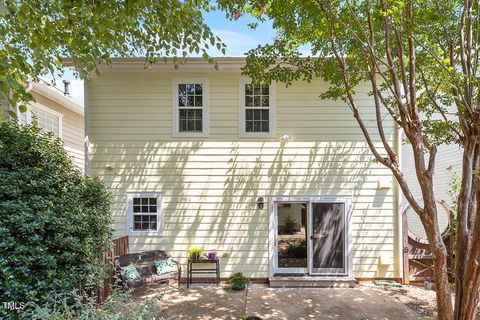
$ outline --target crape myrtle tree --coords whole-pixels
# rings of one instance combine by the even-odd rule
[[[271,19],[279,35],[272,43],[249,51],[244,72],[255,81],[280,81],[288,84],[298,80],[308,81],[315,77],[323,77],[330,85],[329,90],[320,94],[322,98],[341,99],[345,101],[362,132],[371,151],[377,161],[391,170],[408,202],[421,219],[426,232],[433,256],[438,312],[438,319],[473,319],[479,300],[480,268],[480,102],[479,51],[480,47],[479,10],[480,2],[467,0],[422,1],[381,0],[377,1],[341,0],[306,0],[302,1],[280,0],[230,1],[218,1],[221,8],[227,11],[231,19],[237,19],[244,13],[250,13],[260,20]],[[447,266],[447,252],[438,223],[438,214],[432,177],[435,167],[437,145],[457,143],[463,148],[463,166],[456,218],[456,234],[455,303],[452,305]],[[423,201],[417,201],[412,194],[399,165],[399,158],[386,130],[386,121],[395,123],[403,132],[413,152],[415,169]],[[374,128],[360,112],[355,93],[356,86],[367,83],[373,100],[372,105],[376,118]],[[301,58],[300,45],[310,45],[313,57]],[[374,143],[377,136],[381,142],[381,147]]]
[[[112,0],[93,1],[69,0],[46,1],[42,0],[5,0],[0,2],[0,102],[15,106],[21,102],[32,100],[32,96],[26,92],[25,84],[29,77],[35,82],[41,75],[62,73],[62,62],[65,57],[71,58],[81,78],[93,72],[98,72],[98,64],[110,64],[110,57],[123,57],[140,56],[145,57],[145,66],[148,67],[163,57],[172,57],[176,67],[182,62],[178,58],[191,54],[200,55],[212,62],[206,51],[213,48],[224,53],[225,47],[204,22],[201,11],[208,12],[212,7],[207,0],[138,0],[134,1]],[[20,109],[25,112],[26,108],[21,103]]]

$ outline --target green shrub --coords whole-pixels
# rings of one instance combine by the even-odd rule
[[[295,258],[306,258],[307,256],[307,244],[305,239],[300,239],[302,240],[294,240],[286,241],[285,249],[285,253],[290,257]]]
[[[95,286],[102,277],[104,269],[97,258],[110,247],[112,234],[110,209],[111,195],[99,180],[83,176],[72,163],[60,140],[54,138],[36,126],[20,126],[12,122],[0,124],[0,211],[2,215],[0,222],[0,301],[5,302],[45,304],[51,302],[51,292],[73,292],[80,283],[84,289]],[[7,311],[0,306],[0,317],[14,317],[12,312]]]
[[[286,216],[288,217],[285,220],[285,232],[288,234],[294,234],[296,229],[297,225],[296,221],[290,216]]]
[[[235,272],[237,273],[233,273],[228,279],[228,283],[233,290],[241,290],[245,288],[247,283],[248,283],[248,279],[240,272]]]
[[[85,301],[85,297],[75,292],[68,294],[53,294],[50,300],[56,303],[48,303],[41,306],[32,304],[32,307],[24,314],[25,318],[36,320],[118,320],[145,320],[164,319],[162,318],[157,318],[155,314],[156,313],[155,306],[160,298],[156,296],[136,303],[131,303],[131,296],[130,292],[126,292],[113,290],[112,295],[102,306],[98,307],[93,299]]]

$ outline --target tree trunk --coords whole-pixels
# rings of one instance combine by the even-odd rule
[[[424,225],[432,253],[434,268],[434,274],[433,279],[435,283],[437,304],[437,320],[453,320],[453,307],[451,299],[451,292],[448,274],[448,254],[440,231],[436,222],[437,218],[437,211],[435,207],[435,211],[428,211]]]
[[[462,174],[462,183],[458,199],[456,242],[456,254],[455,281],[456,285],[455,308],[455,320],[469,320],[474,319],[475,314],[479,300],[479,281],[478,277],[480,276],[479,263],[480,238],[478,220],[474,224],[471,218],[475,213],[478,218],[478,212],[474,213],[470,212],[472,207],[470,203],[473,199],[472,189],[474,184],[473,177],[475,153],[477,140],[467,137],[464,146]],[[474,230],[471,229],[474,225]]]

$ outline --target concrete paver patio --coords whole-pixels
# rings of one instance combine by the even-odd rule
[[[421,317],[385,291],[373,286],[360,285],[355,288],[270,288],[266,285],[258,284],[251,284],[247,290],[236,292],[213,286],[203,285],[196,285],[191,289],[161,286],[135,291],[134,300],[142,300],[159,294],[163,296],[158,304],[158,316],[167,319],[173,316],[182,316],[182,319],[194,319],[198,320],[217,319],[241,319],[244,315],[257,316],[263,319],[293,319],[297,320],[310,319],[326,319],[359,320],[390,319],[415,320]]]

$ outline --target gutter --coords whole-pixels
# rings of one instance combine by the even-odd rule
[[[179,58],[178,62],[186,62],[177,69],[174,68],[174,63],[172,58],[168,58],[166,63],[161,59],[147,69],[155,71],[169,71],[173,72],[190,71],[214,72],[221,71],[231,71],[240,72],[242,67],[244,67],[246,63],[246,57],[223,57],[211,58],[219,65],[219,70],[215,69],[213,64],[200,57],[192,57],[190,58]],[[119,71],[123,71],[145,69],[145,57],[136,57],[134,58],[110,58],[111,66],[104,64],[99,64],[98,67],[100,70]],[[76,65],[74,61],[70,58],[65,58],[62,62],[65,67],[75,67]]]

